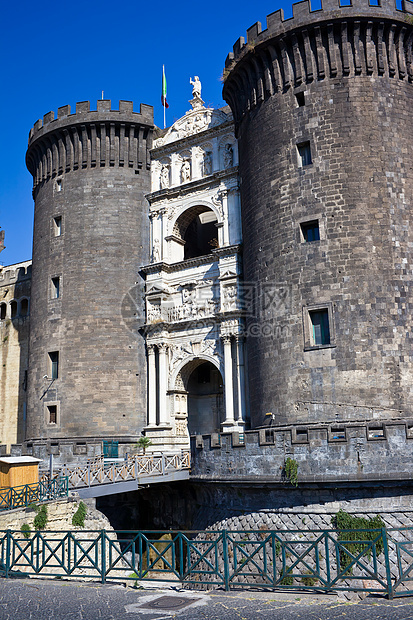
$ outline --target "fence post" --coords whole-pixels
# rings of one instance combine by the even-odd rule
[[[105,530],[102,530],[101,533],[101,583],[104,584],[106,580],[106,534]]]
[[[388,597],[390,600],[393,599],[393,588],[391,575],[389,555],[387,532],[386,528],[381,528],[383,543],[383,547],[385,559],[386,572],[387,588]]]
[[[5,569],[5,575],[6,579],[9,575],[10,565],[10,555],[11,548],[10,550],[11,544],[11,531],[7,529],[6,534],[6,548]]]
[[[180,579],[182,583],[184,579],[184,555],[183,540],[183,536],[182,532],[178,532],[179,538],[179,567]]]
[[[224,571],[224,579],[225,591],[229,591],[230,587],[229,586],[229,568],[228,559],[229,561],[228,554],[228,546],[227,531],[223,529],[222,533],[223,549]]]

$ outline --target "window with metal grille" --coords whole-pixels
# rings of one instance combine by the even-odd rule
[[[48,414],[48,423],[53,424],[57,424],[57,405],[49,405],[47,406]]]

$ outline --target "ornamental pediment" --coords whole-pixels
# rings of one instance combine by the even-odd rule
[[[232,119],[232,115],[216,109],[201,107],[190,110],[184,116],[176,121],[168,130],[165,136],[159,138],[154,141],[154,148],[156,148],[196,134],[219,125]]]

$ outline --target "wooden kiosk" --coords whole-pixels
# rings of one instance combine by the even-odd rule
[[[20,456],[18,457],[0,457],[0,488],[13,487],[30,484],[35,484],[39,482],[39,475],[38,470],[41,460],[30,456]]]

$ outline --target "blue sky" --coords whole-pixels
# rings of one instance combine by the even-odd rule
[[[167,112],[167,125],[182,116],[190,107],[191,87],[188,79],[198,74],[202,83],[202,96],[207,104],[216,107],[223,105],[220,79],[226,56],[239,36],[245,36],[246,29],[259,20],[265,28],[265,16],[283,6],[287,17],[291,15],[291,3],[286,1],[236,2],[168,2],[164,1],[142,2],[123,0],[117,3],[84,1],[60,2],[24,0],[4,3],[2,10],[0,48],[2,61],[0,71],[3,95],[0,99],[2,126],[0,137],[0,225],[6,232],[5,249],[0,256],[0,262],[7,265],[31,258],[32,247],[33,203],[31,195],[31,177],[24,164],[28,133],[34,122],[49,111],[70,103],[74,111],[76,101],[90,100],[94,110],[103,89],[105,98],[112,100],[112,106],[117,108],[119,99],[133,100],[137,112],[141,102],[155,106],[155,123],[162,126],[163,112],[160,104],[162,63],[166,66],[169,108]]]

